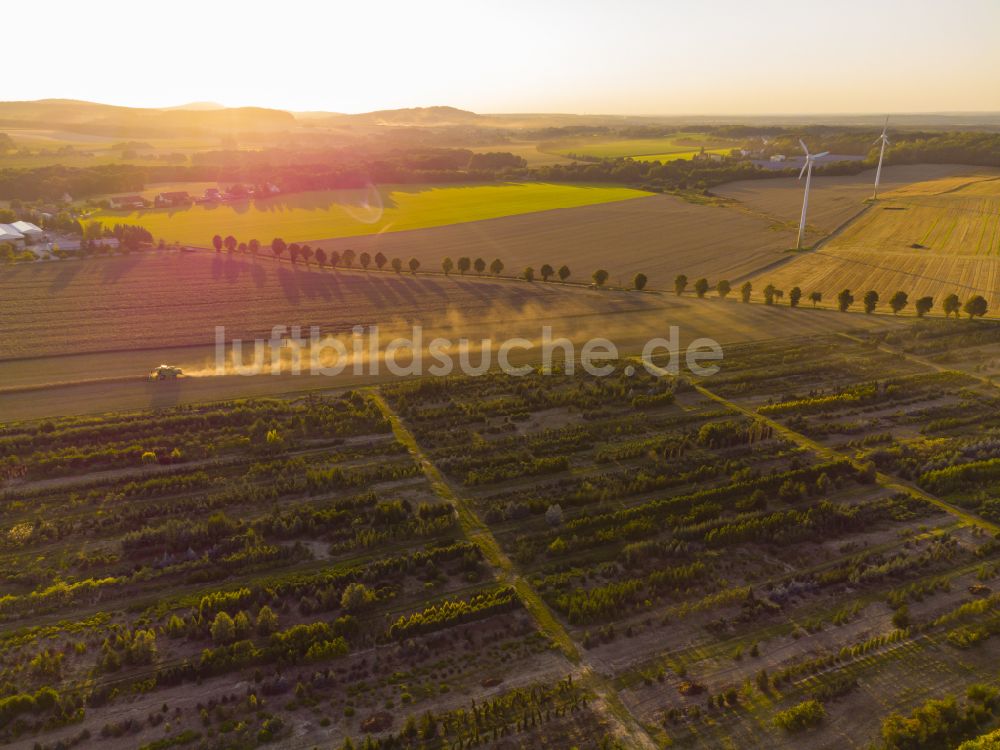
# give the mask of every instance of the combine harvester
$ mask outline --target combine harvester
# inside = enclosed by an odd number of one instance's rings
[[[175,380],[183,375],[183,370],[179,367],[162,364],[150,371],[148,379],[152,381]]]

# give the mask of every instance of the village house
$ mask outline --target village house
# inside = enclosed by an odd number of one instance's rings
[[[193,202],[187,191],[172,191],[160,193],[155,196],[154,203],[157,207],[186,206]]]
[[[128,196],[122,196],[112,197],[108,199],[110,208],[116,210],[121,210],[125,209],[134,210],[141,209],[146,207],[146,201],[141,195],[130,195]]]

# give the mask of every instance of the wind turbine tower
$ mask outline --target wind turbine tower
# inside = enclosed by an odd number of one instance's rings
[[[800,173],[799,177],[800,181],[804,173],[806,175],[805,190],[797,240],[797,249],[801,249],[806,225],[809,194],[813,164],[816,159],[825,156],[830,152],[826,151],[816,154],[810,154],[804,142],[800,138],[800,144],[807,157]]]
[[[887,135],[887,129],[888,117],[887,115],[882,133],[872,145],[881,144],[878,164],[876,172],[873,200],[877,200],[880,176],[886,146],[890,144]]]

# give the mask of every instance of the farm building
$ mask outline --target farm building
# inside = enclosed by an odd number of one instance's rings
[[[0,224],[0,242],[15,242],[24,240],[24,235],[11,225],[5,224]]]
[[[146,201],[141,195],[131,195],[129,196],[121,196],[109,198],[109,204],[112,209],[140,209],[146,207]]]
[[[218,188],[209,188],[204,191],[204,199],[208,201],[220,201],[224,198],[221,192]]]
[[[172,206],[187,205],[191,203],[192,199],[186,191],[171,191],[157,194],[154,201],[155,205],[159,207]]]
[[[37,226],[29,222],[23,221],[16,221],[9,225],[22,234],[27,240],[40,240],[44,235],[44,231]]]
[[[786,156],[782,154],[777,154],[770,156],[770,162],[783,162],[786,160]]]

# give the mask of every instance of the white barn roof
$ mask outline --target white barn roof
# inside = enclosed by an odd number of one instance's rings
[[[0,224],[0,241],[10,241],[23,239],[24,235],[11,225],[5,224]]]
[[[9,225],[19,232],[24,235],[40,235],[44,233],[42,229],[32,223],[24,221],[17,221]]]

